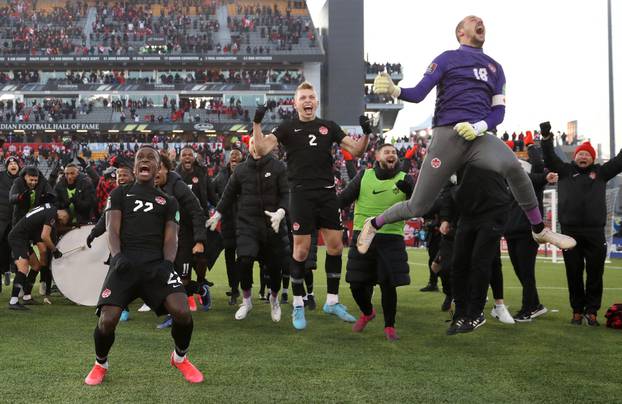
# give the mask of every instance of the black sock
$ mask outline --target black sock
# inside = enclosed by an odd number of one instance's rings
[[[97,325],[93,333],[95,344],[96,359],[98,363],[103,364],[107,361],[108,354],[113,344],[115,339],[115,335],[114,330],[110,335],[106,335],[102,333]]]
[[[17,271],[13,282],[13,287],[11,295],[11,297],[18,297],[19,295],[20,290],[24,289],[24,286],[26,282],[26,275],[19,271]]]
[[[41,282],[44,282],[46,286],[46,296],[49,296],[51,293],[52,275],[51,271],[49,267],[41,267],[40,271],[41,275]]]
[[[532,231],[535,233],[539,233],[543,231],[545,227],[543,222],[540,223],[535,225],[532,225]]]
[[[362,313],[368,316],[372,313],[373,309],[372,300],[372,295],[373,285],[371,288],[367,285],[361,284],[351,284],[351,289],[352,295],[354,299]]]
[[[289,287],[290,279],[289,275],[283,275],[282,278],[282,288],[284,289],[288,289]]]
[[[24,286],[24,294],[27,295],[31,294],[37,276],[39,272],[32,269],[31,269],[28,274],[26,278],[26,282]]]
[[[183,356],[187,353],[191,339],[193,330],[193,322],[191,318],[189,323],[183,324],[184,323],[179,323],[174,320],[172,324],[171,335],[175,343],[175,351],[179,356]]]
[[[307,270],[304,277],[304,281],[307,291],[308,295],[313,293],[314,285],[314,275],[313,270]]]
[[[339,285],[341,276],[342,264],[342,258],[341,254],[337,255],[332,255],[326,254],[325,265],[325,269],[327,277],[327,294],[338,294],[339,290]]]
[[[392,285],[380,284],[382,297],[381,298],[382,304],[385,323],[385,327],[394,327],[396,314],[397,296],[396,288]]]
[[[292,287],[293,295],[296,296],[305,296],[305,288],[303,283],[306,278],[305,269],[305,261],[297,261],[292,258],[290,265],[290,275]]]

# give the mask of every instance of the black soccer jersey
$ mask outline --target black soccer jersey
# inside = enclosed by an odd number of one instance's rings
[[[164,235],[166,222],[171,221],[178,223],[179,219],[178,205],[175,199],[154,187],[136,183],[116,188],[111,193],[108,200],[107,210],[120,210],[122,214],[120,234],[121,252],[134,263],[141,264],[164,259],[163,252]]]
[[[292,191],[307,189],[327,188],[334,186],[333,161],[331,149],[333,143],[340,144],[346,135],[335,122],[317,118],[312,121],[304,122],[298,119],[284,122],[272,131],[277,139],[284,145],[287,156],[287,163],[288,177]]]
[[[44,225],[49,225],[52,229],[52,236],[54,240],[54,236],[57,210],[57,209],[54,205],[47,203],[31,210],[21,219],[18,222],[13,229],[13,234],[20,239],[35,242],[41,241],[41,234]]]

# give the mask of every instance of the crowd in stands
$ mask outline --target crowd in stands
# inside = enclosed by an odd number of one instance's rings
[[[367,74],[376,74],[385,71],[390,74],[402,74],[402,67],[400,63],[393,64],[388,62],[383,64],[375,63],[372,64],[367,61],[365,62],[366,70]]]

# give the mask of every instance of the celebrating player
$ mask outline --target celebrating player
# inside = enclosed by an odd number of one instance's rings
[[[549,242],[565,250],[576,246],[576,241],[570,237],[552,232],[544,226],[533,187],[515,155],[495,135],[487,133],[502,122],[505,114],[505,77],[501,65],[482,52],[486,33],[483,21],[475,16],[467,16],[457,25],[455,33],[460,46],[457,50],[447,51],[438,56],[428,67],[422,80],[413,88],[401,88],[394,85],[389,75],[383,72],[375,78],[373,90],[377,94],[387,94],[409,102],[421,102],[436,85],[437,89],[436,107],[433,121],[434,135],[420,172],[414,192],[410,200],[398,203],[378,216],[367,221],[358,239],[357,247],[361,253],[365,253],[369,247],[376,231],[384,225],[408,218],[421,216],[428,211],[449,177],[467,163],[499,173],[506,179],[515,198],[530,221],[534,239],[540,243]]]
[[[84,382],[89,385],[102,384],[108,368],[108,354],[115,338],[115,329],[120,317],[122,309],[139,296],[159,315],[170,313],[173,319],[171,334],[175,343],[175,348],[171,355],[171,364],[177,368],[190,383],[203,382],[203,374],[186,358],[192,334],[193,323],[183,286],[173,264],[176,254],[179,213],[176,200],[155,187],[154,180],[160,166],[160,156],[154,148],[142,146],[136,154],[134,170],[136,183],[116,188],[111,194],[107,203],[106,218],[109,247],[112,255],[109,272],[105,280],[97,307],[99,320],[94,332],[96,362]]]
[[[271,134],[263,135],[261,128],[261,122],[266,108],[258,108],[255,114],[253,126],[253,136],[257,153],[261,156],[268,154],[280,143],[284,145],[287,156],[287,168],[290,191],[290,215],[292,226],[294,243],[290,273],[294,298],[292,319],[294,327],[299,330],[306,328],[303,297],[305,293],[303,283],[305,272],[305,262],[308,256],[311,240],[310,233],[315,228],[320,228],[326,247],[327,299],[323,309],[327,314],[334,314],[344,321],[354,322],[356,320],[338,300],[338,293],[342,263],[342,230],[332,168],[333,164],[331,149],[333,143],[337,143],[354,155],[361,156],[366,149],[371,128],[370,121],[361,116],[361,121],[365,135],[357,141],[347,136],[335,122],[324,120],[316,117],[316,111],[319,103],[314,87],[307,81],[298,86],[294,98],[294,105],[298,115],[295,119],[281,124]]]

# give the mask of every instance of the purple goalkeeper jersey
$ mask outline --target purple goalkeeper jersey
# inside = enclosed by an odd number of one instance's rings
[[[413,88],[403,88],[399,98],[411,102],[421,102],[433,87],[437,85],[437,96],[434,117],[432,123],[433,127],[453,125],[460,122],[468,122],[473,123],[483,120],[487,121],[489,130],[493,130],[503,119],[503,112],[500,117],[493,110],[493,106],[497,106],[504,111],[505,99],[505,76],[501,65],[484,53],[482,49],[461,45],[458,49],[444,52],[432,61],[419,84]]]

